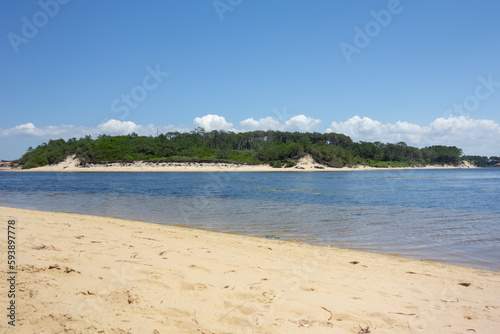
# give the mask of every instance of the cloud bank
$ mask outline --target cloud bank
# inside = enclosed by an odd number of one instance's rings
[[[492,155],[498,155],[500,152],[500,125],[491,120],[477,120],[461,116],[451,116],[447,118],[439,118],[435,120],[427,126],[422,126],[406,122],[384,123],[365,117],[355,116],[344,122],[332,122],[325,132],[334,132],[343,133],[349,136],[355,141],[375,141],[396,143],[397,142],[403,141],[410,145],[420,147],[432,145],[443,145],[456,146],[462,148],[465,154]]]
[[[446,118],[438,118],[426,126],[400,121],[393,123],[384,123],[365,117],[354,116],[343,122],[332,122],[325,132],[334,132],[346,134],[356,141],[377,141],[389,143],[395,143],[403,141],[412,146],[421,147],[432,145],[448,145],[462,148],[465,154],[492,155],[500,155],[500,125],[493,120],[479,120],[461,116],[450,116]],[[173,131],[185,132],[197,127],[201,127],[208,131],[216,130],[231,131],[273,130],[309,132],[318,131],[321,120],[302,115],[298,115],[285,120],[269,117],[259,119],[249,118],[239,122],[239,129],[235,128],[234,124],[226,120],[223,116],[210,114],[193,119],[193,128],[181,128],[173,125],[163,126],[137,124],[131,121],[108,120],[94,127],[88,127],[68,125],[37,127],[32,123],[23,124],[7,129],[0,129],[0,138],[6,139],[18,137],[38,137],[43,140],[50,139],[80,137],[87,135],[91,135],[95,137],[100,134],[123,135],[134,132],[140,135],[153,135]]]
[[[150,124],[143,126],[130,121],[123,121],[112,119],[93,127],[65,125],[41,127],[37,127],[32,123],[23,124],[7,129],[0,129],[0,137],[39,137],[43,139],[55,139],[62,138],[66,139],[74,137],[79,138],[87,135],[96,136],[101,134],[114,135],[126,135],[134,132],[140,135],[154,135],[171,131],[175,131],[184,132],[191,129],[176,127],[172,125],[166,126],[157,126]]]

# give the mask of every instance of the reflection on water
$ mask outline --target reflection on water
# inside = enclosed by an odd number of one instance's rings
[[[440,171],[388,171],[341,173],[71,173],[0,173],[0,205],[52,211],[59,211],[107,216],[256,236],[278,235],[281,239],[359,249],[383,253],[397,253],[405,256],[473,266],[489,269],[500,269],[500,212],[498,207],[500,178],[499,170]]]

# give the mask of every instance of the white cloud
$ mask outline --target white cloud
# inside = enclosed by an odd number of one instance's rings
[[[321,120],[312,118],[304,115],[298,115],[289,119],[283,123],[276,119],[272,117],[268,117],[259,119],[258,121],[252,118],[250,118],[240,122],[240,125],[246,130],[271,130],[290,131],[294,131],[309,132],[317,130],[318,125],[321,123]]]
[[[9,129],[4,130],[0,129],[0,136],[52,136],[63,135],[67,132],[71,131],[74,127],[72,125],[50,126],[43,128],[38,128],[32,123],[25,123],[27,124],[22,124]]]
[[[314,119],[308,116],[303,115],[299,115],[291,118],[285,122],[285,130],[290,131],[295,131],[310,132],[316,130],[318,126],[321,122],[322,121],[318,119]]]
[[[262,118],[258,120],[258,121],[252,118],[249,118],[245,120],[240,122],[241,127],[246,130],[284,130],[285,126],[285,125],[272,117],[265,117],[267,118]]]
[[[410,145],[420,147],[431,145],[445,145],[456,146],[462,148],[465,154],[494,155],[499,154],[498,149],[498,144],[500,141],[500,125],[491,120],[477,120],[461,116],[457,117],[453,116],[446,118],[438,118],[427,126],[422,126],[406,122],[399,121],[394,124],[390,123],[384,123],[365,117],[354,116],[345,122],[332,122],[326,132],[336,132],[345,134],[349,136],[355,141],[376,141],[396,143],[396,142],[403,141]]]
[[[202,127],[207,131],[218,130],[231,131],[235,131],[233,124],[226,121],[224,117],[211,114],[200,117],[196,117],[192,123],[197,127]]]
[[[152,124],[145,125],[145,126],[137,124],[131,121],[122,121],[111,119],[93,128],[81,128],[85,134],[100,135],[98,134],[119,135],[125,135],[133,133],[133,132],[139,135],[155,135],[159,133],[172,132],[178,131],[179,132],[184,132],[189,131],[189,129],[176,127],[172,125],[166,126],[156,126]]]
[[[138,125],[133,122],[129,121],[122,121],[111,119],[110,120],[97,126],[97,129],[103,133],[110,134],[115,134],[119,135],[124,134],[128,134],[133,132],[137,132],[141,130],[142,126]]]

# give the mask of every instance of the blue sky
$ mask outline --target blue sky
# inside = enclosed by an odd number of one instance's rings
[[[231,131],[270,129],[297,131],[342,132],[357,140],[392,142],[404,141],[418,147],[437,144],[454,145],[463,148],[466,154],[500,155],[500,2],[496,1],[328,1],[282,0],[134,1],[58,0],[18,1],[2,1],[0,13],[0,159],[17,159],[28,149],[50,139],[77,137],[102,133],[120,134],[134,131],[141,134],[171,131],[189,131],[198,126]]]

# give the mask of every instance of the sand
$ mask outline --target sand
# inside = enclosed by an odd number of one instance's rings
[[[259,165],[249,165],[229,163],[221,163],[217,162],[211,163],[183,162],[156,162],[138,161],[130,163],[121,163],[89,164],[84,167],[80,166],[80,162],[75,155],[67,157],[64,161],[57,164],[24,170],[18,168],[9,170],[20,171],[27,171],[31,172],[42,171],[75,172],[276,172],[291,171],[300,172],[323,171],[359,171],[376,170],[399,169],[439,169],[462,168],[478,168],[465,160],[459,166],[445,165],[431,165],[419,167],[387,168],[377,168],[366,166],[358,166],[338,168],[329,167],[316,162],[311,155],[306,155],[299,160],[295,166],[291,167],[273,168],[267,164]]]
[[[500,273],[471,268],[369,253],[260,238],[235,235],[110,218],[75,214],[46,212],[0,207],[0,218],[2,222],[1,253],[2,277],[0,282],[1,308],[6,312],[8,286],[4,273],[7,257],[7,223],[10,218],[16,221],[17,278],[16,283],[16,327],[9,326],[5,314],[0,325],[1,333],[417,333],[498,333],[500,326]]]

